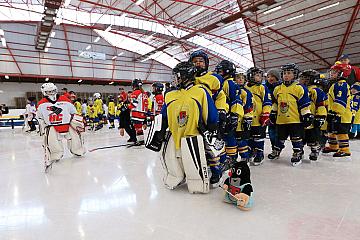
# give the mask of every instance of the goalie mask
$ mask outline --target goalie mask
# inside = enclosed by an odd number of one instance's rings
[[[41,91],[43,95],[44,96],[48,98],[53,101],[56,101],[57,97],[58,90],[55,84],[48,82],[50,83],[44,83],[41,87]]]

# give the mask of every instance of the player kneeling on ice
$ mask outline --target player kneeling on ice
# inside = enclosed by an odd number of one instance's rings
[[[180,62],[173,70],[177,90],[166,93],[165,102],[160,115],[156,116],[149,133],[146,143],[146,147],[152,150],[157,151],[162,150],[161,158],[165,174],[163,180],[165,185],[170,189],[174,189],[186,180],[187,185],[190,193],[209,193],[210,183],[207,163],[205,152],[211,151],[216,155],[220,153],[224,146],[223,142],[215,138],[215,130],[217,129],[218,115],[217,110],[213,101],[207,90],[200,85],[194,85],[194,75],[196,70],[193,64],[189,62]],[[169,128],[169,132],[165,134],[167,128]],[[214,149],[218,151],[212,151]]]
[[[230,203],[235,205],[242,210],[249,210],[253,205],[253,195],[252,197],[253,188],[251,184],[250,173],[250,169],[246,161],[236,161],[230,169],[229,173],[229,177],[226,179],[222,188],[225,192],[224,199],[225,202]]]
[[[85,122],[82,116],[76,114],[76,109],[69,99],[63,96],[59,96],[57,93],[57,87],[52,83],[46,83],[41,86],[41,90],[44,98],[39,101],[37,108],[37,117],[39,121],[40,129],[40,135],[44,137],[43,147],[45,151],[45,171],[47,171],[54,161],[58,161],[62,158],[64,151],[62,143],[62,137],[67,138],[68,147],[71,153],[77,156],[83,156],[86,151],[84,147],[84,139],[81,133],[85,131]]]

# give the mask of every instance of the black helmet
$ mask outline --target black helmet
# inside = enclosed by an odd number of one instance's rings
[[[290,64],[286,64],[281,67],[281,77],[285,85],[288,85],[295,81],[297,79],[298,79],[300,71],[298,65],[294,63],[288,63]],[[293,71],[294,75],[294,79],[290,81],[285,81],[284,78],[284,71]]]
[[[251,67],[251,68],[247,70],[246,77],[247,81],[251,83],[258,84],[262,84],[260,83],[262,82],[258,83],[255,81],[255,77],[256,73],[261,73],[262,77],[264,72],[261,68],[253,67]]]
[[[187,85],[195,80],[195,78],[194,76],[196,72],[196,69],[192,62],[179,62],[173,69],[173,73],[175,78],[174,80],[174,84],[176,87],[185,88]]]
[[[132,82],[132,88],[135,89],[139,89],[142,85],[142,80],[140,79],[134,79]]]
[[[233,77],[235,76],[236,70],[235,64],[230,61],[226,60],[222,60],[215,68],[215,72],[219,74],[220,74],[220,70],[224,71],[223,72],[223,77],[227,75]]]
[[[114,100],[114,96],[113,95],[109,95],[108,98],[109,101],[113,101]]]
[[[164,89],[164,85],[162,83],[156,82],[152,84],[153,92],[151,93],[156,94],[162,93],[163,89]]]
[[[314,84],[314,83],[316,79],[320,79],[320,75],[319,72],[318,72],[314,70],[310,69],[308,70],[304,70],[304,71],[300,73],[299,78],[305,81],[306,81],[306,85],[310,84]]]
[[[209,59],[207,53],[203,50],[199,50],[195,51],[191,53],[189,58],[189,62],[193,62],[193,59],[196,57],[201,57],[203,58],[205,62],[206,68],[205,70],[207,71],[209,66]]]

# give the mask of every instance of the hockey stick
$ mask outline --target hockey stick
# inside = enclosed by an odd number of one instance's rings
[[[120,147],[134,145],[132,144],[121,144],[119,145],[107,146],[95,148],[93,149],[91,149],[87,152],[93,152],[99,150],[111,148],[115,148]]]

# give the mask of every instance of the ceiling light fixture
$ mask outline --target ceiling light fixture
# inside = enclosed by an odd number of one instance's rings
[[[55,37],[55,33],[56,34],[53,30],[53,32],[51,32],[50,36],[51,38]]]
[[[302,15],[299,15],[285,20],[287,21],[296,20],[294,19],[300,18],[304,16],[304,14],[300,14]]]
[[[112,58],[114,61],[117,57],[118,56],[113,56]]]
[[[124,52],[120,52],[122,53],[117,54],[117,56],[121,56],[125,53]]]
[[[70,5],[71,1],[72,0],[65,0],[64,5],[64,7],[68,7]]]
[[[48,42],[46,46],[49,47],[51,46],[51,42]]]
[[[266,26],[261,27],[260,29],[263,30],[276,25],[274,22],[273,24]]]
[[[7,75],[5,75],[5,79],[9,79],[9,76]]]
[[[197,15],[199,13],[205,10],[205,7],[202,7],[200,8],[192,13],[191,12],[191,16]]]
[[[2,37],[1,40],[2,46],[4,47],[8,46],[6,44],[6,41],[4,37]]]
[[[108,84],[111,85],[115,83],[113,81]]]
[[[0,36],[4,36],[4,30],[0,29]]]
[[[80,79],[79,78],[78,83],[80,83],[84,80]]]
[[[84,49],[89,50],[91,47],[91,45],[89,45]]]
[[[94,41],[96,44],[100,39],[100,37],[97,37]]]
[[[49,49],[47,47],[43,50],[46,52],[48,52]]]
[[[269,14],[270,13],[281,9],[281,6],[279,6],[268,10],[263,13],[264,14]]]
[[[134,4],[139,5],[143,2],[145,1],[143,0],[139,0]]]
[[[338,5],[339,5],[340,2],[339,2],[332,4],[321,8],[316,11],[321,11],[329,8],[334,7]]]
[[[109,32],[111,29],[111,25],[109,25],[105,30],[105,32]]]
[[[45,77],[45,81],[49,81],[49,80],[48,76],[46,79]]]

